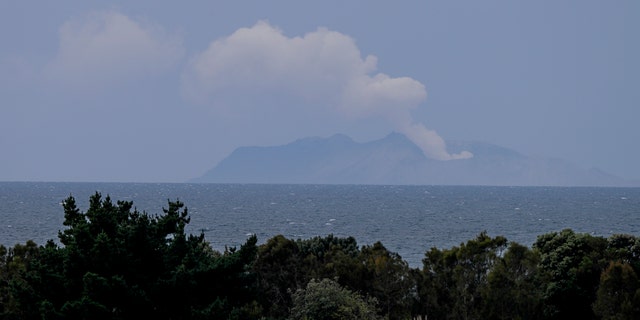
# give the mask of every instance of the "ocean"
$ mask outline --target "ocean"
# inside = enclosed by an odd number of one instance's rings
[[[10,246],[31,239],[42,245],[49,239],[57,240],[58,231],[64,228],[62,201],[71,194],[82,211],[87,210],[89,197],[97,191],[110,196],[113,201],[122,200],[132,201],[137,209],[152,214],[161,214],[168,201],[178,199],[185,203],[191,217],[187,232],[195,234],[203,233],[215,250],[224,250],[225,246],[239,246],[252,234],[256,234],[260,244],[279,233],[295,240],[331,234],[341,237],[354,236],[360,245],[371,244],[379,240],[389,250],[399,253],[412,267],[421,267],[424,253],[432,247],[449,248],[473,238],[484,230],[491,236],[504,235],[508,240],[531,246],[539,235],[568,228],[578,232],[607,237],[613,234],[623,233],[640,236],[640,188],[558,187],[423,186],[333,185],[207,184],[95,183],[0,182],[0,244]]]

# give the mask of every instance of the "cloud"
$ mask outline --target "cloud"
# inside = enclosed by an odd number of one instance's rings
[[[272,112],[283,112],[282,107],[275,107],[265,102],[275,94],[293,98],[301,108],[314,108],[313,112],[326,112],[342,118],[359,119],[370,117],[385,118],[397,130],[404,133],[424,150],[425,155],[431,158],[443,160],[462,158],[471,154],[457,155],[448,154],[443,140],[435,132],[411,121],[410,112],[426,99],[427,94],[424,85],[417,80],[407,77],[394,78],[383,73],[377,73],[377,57],[369,55],[363,58],[354,40],[347,35],[324,28],[319,28],[300,37],[288,37],[267,22],[261,21],[252,27],[239,29],[227,37],[212,42],[207,49],[192,57],[182,75],[182,92],[187,99],[216,109],[223,105],[235,104],[237,108],[274,108]],[[241,106],[247,98],[250,106]]]
[[[56,56],[47,66],[45,70],[45,75],[47,79],[55,83],[75,87],[98,86],[117,82],[134,80],[146,75],[156,75],[175,67],[185,53],[179,38],[168,34],[160,27],[151,23],[133,20],[117,11],[90,13],[82,18],[68,21],[59,28],[59,46]]]
[[[376,59],[371,56],[364,60],[360,58],[360,53],[353,40],[347,36],[321,28],[302,37],[289,38],[266,22],[259,22],[251,28],[241,28],[228,37],[215,41],[204,51],[193,58],[183,77],[183,91],[188,98],[204,103],[210,98],[222,94],[229,93],[229,89],[256,92],[279,90],[300,98],[326,100],[330,98],[340,98],[335,96],[352,79],[375,69]],[[325,94],[331,93],[332,97]]]

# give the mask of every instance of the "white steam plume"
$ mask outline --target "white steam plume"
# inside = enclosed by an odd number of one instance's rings
[[[428,158],[439,160],[451,160],[472,158],[473,154],[466,150],[456,154],[451,154],[446,151],[446,145],[444,140],[438,135],[436,131],[428,129],[422,123],[409,123],[399,128],[399,130],[420,147]]]
[[[412,120],[409,112],[426,99],[426,91],[423,84],[409,77],[393,78],[383,73],[376,73],[377,59],[371,55],[363,58],[353,39],[341,33],[320,28],[301,37],[286,37],[283,32],[262,20],[252,27],[239,29],[229,36],[212,42],[206,50],[196,55],[191,59],[182,76],[182,91],[184,96],[193,101],[218,108],[222,105],[228,105],[246,97],[253,97],[252,103],[263,101],[277,93],[301,100],[301,108],[316,108],[315,112],[326,112],[354,118],[373,117],[384,117],[423,150],[425,156],[433,159],[446,160],[469,158],[473,155],[466,151],[459,154],[448,154],[444,140],[435,132]],[[274,108],[269,113],[285,112],[289,110],[275,104],[255,103],[250,108]],[[256,110],[234,110],[237,114]]]

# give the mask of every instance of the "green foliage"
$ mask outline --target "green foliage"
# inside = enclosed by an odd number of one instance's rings
[[[427,252],[423,261],[424,282],[421,286],[421,301],[423,301],[423,311],[432,319],[479,319],[483,310],[483,300],[488,284],[487,276],[506,247],[507,241],[504,237],[491,238],[483,231],[476,238],[451,249],[441,250],[434,248]]]
[[[540,300],[542,296],[538,275],[538,264],[540,260],[539,253],[512,241],[503,256],[499,258],[490,272],[487,279],[487,289],[482,293],[484,298],[483,316],[487,319],[540,319],[542,315]]]
[[[29,240],[23,245],[17,244],[12,248],[7,248],[0,245],[0,315],[4,318],[28,318],[31,314],[31,310],[28,310],[30,302],[33,302],[33,290],[28,282],[30,278],[37,275],[29,271],[34,263],[36,263],[40,252],[39,248],[33,241]]]
[[[353,287],[360,281],[362,270],[358,270],[358,256],[360,252],[356,241],[353,237],[343,238],[335,237],[331,234],[325,237],[316,237],[309,239],[296,241],[300,258],[302,262],[302,270],[305,276],[303,280],[305,283],[314,278],[320,279],[325,278],[338,279],[341,284]]]
[[[577,234],[570,230],[546,234],[538,237],[533,249],[539,250],[541,258],[539,266],[540,270],[541,280],[544,284],[543,299],[545,317],[552,319],[565,319],[569,317],[585,319],[591,319],[595,316],[590,308],[575,308],[575,306],[591,306],[595,300],[601,272],[608,263],[606,259],[608,243],[606,239],[585,234]]]
[[[607,252],[608,256],[607,259],[611,261],[618,261],[629,264],[637,274],[640,272],[640,239],[631,235],[621,234],[617,234],[607,238]]]
[[[289,291],[299,289],[304,285],[298,246],[296,245],[295,241],[287,239],[283,236],[279,235],[270,239],[263,245],[259,247],[256,261],[254,265],[254,269],[257,275],[259,283],[261,302],[265,309],[267,316],[275,318],[282,318],[287,316],[292,302]]]
[[[408,264],[396,253],[388,251],[379,241],[371,246],[364,246],[361,251],[360,258],[367,274],[366,280],[360,285],[363,285],[362,289],[378,301],[383,315],[390,319],[402,319],[409,318],[411,312],[411,308],[414,285],[410,276]]]
[[[371,299],[367,300],[358,294],[342,287],[335,281],[328,279],[319,280],[311,279],[304,289],[298,289],[293,295],[293,305],[291,312],[290,319],[301,320],[313,319],[318,320],[364,319],[378,319],[375,309],[375,300]]]
[[[316,237],[305,240],[296,240],[299,250],[299,256],[301,260],[302,283],[306,284],[312,279],[321,279],[325,278],[334,279],[341,285],[352,290],[363,292],[367,292],[371,277],[365,265],[361,260],[361,252],[354,237],[342,238],[335,237],[331,234],[325,237]]]
[[[303,290],[312,279],[334,279],[340,286],[380,301],[380,313],[391,319],[406,318],[410,316],[414,286],[407,263],[397,254],[388,251],[380,242],[370,246],[365,246],[359,249],[354,238],[340,238],[329,235],[325,237],[316,237],[305,240],[289,240],[282,236],[272,238],[259,248],[254,269],[259,279],[260,293],[265,315],[275,318],[282,318],[288,316],[293,304],[291,293]]]
[[[59,233],[61,248],[51,242],[40,248],[27,242],[28,250],[19,245],[13,250],[3,250],[3,277],[11,278],[2,287],[3,311],[7,318],[104,318],[123,319],[141,316],[162,319],[209,317],[215,316],[230,318],[232,314],[243,316],[247,305],[255,304],[256,282],[250,271],[257,249],[255,236],[250,238],[239,250],[231,250],[222,254],[213,251],[202,235],[198,236],[186,235],[184,230],[189,221],[188,211],[180,201],[170,202],[161,216],[150,216],[132,209],[132,203],[119,201],[115,203],[97,193],[90,198],[89,208],[85,214],[77,208],[74,197],[69,197],[63,203],[66,229]]]
[[[8,248],[0,245],[0,319],[125,319],[134,318],[175,319],[377,319],[425,319],[635,319],[640,318],[640,239],[630,235],[614,235],[606,239],[567,230],[540,235],[531,249],[500,237],[491,238],[483,231],[476,238],[449,249],[433,248],[426,252],[422,269],[411,269],[399,255],[386,249],[380,242],[359,247],[355,239],[327,236],[295,241],[278,235],[258,246],[256,237],[252,235],[239,249],[229,248],[223,252],[214,251],[201,234],[196,236],[184,234],[190,219],[184,203],[170,201],[161,215],[152,216],[134,209],[131,202],[113,202],[97,193],[90,198],[88,211],[80,212],[72,196],[63,202],[65,229],[59,232],[60,244],[50,241],[40,247],[31,241]]]
[[[304,288],[311,279],[318,278],[335,278],[342,285],[355,290],[360,290],[363,286],[364,268],[360,262],[359,257],[360,252],[354,238],[340,238],[329,235],[325,237],[316,237],[305,240],[291,240],[279,235],[270,239],[259,248],[254,268],[259,280],[261,302],[268,317],[281,318],[288,316],[292,304],[291,293]]]
[[[628,263],[616,262],[610,262],[609,266],[605,269],[600,278],[600,283],[597,292],[597,297],[593,308],[596,315],[606,320],[613,319],[636,319],[640,318],[640,283],[636,274],[633,269]]]

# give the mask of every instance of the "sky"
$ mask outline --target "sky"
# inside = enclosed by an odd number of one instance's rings
[[[431,158],[449,162],[474,156],[470,152],[449,153],[446,140],[482,141],[508,147],[529,156],[565,159],[585,168],[598,168],[626,179],[640,179],[640,2],[635,0],[449,1],[187,1],[22,1],[0,0],[0,181],[183,182],[203,174],[238,147],[280,145],[305,137],[344,133],[361,142],[381,138],[394,131],[404,133]]]

